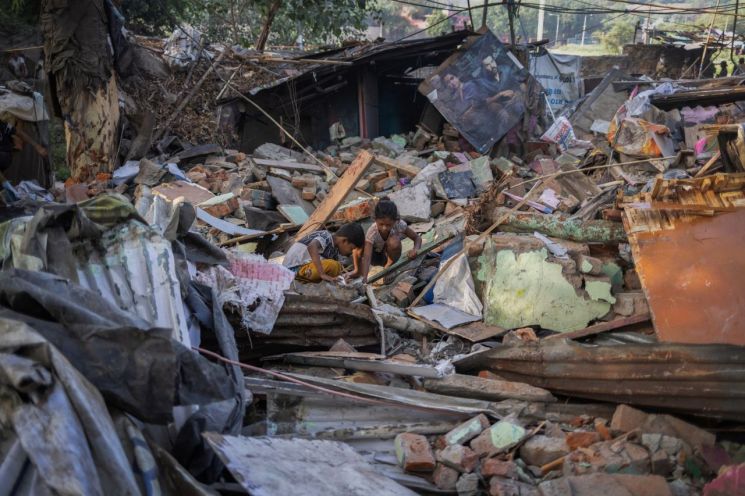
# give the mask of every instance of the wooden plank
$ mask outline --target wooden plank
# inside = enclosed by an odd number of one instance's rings
[[[421,170],[421,169],[413,165],[400,163],[396,161],[389,158],[376,155],[374,160],[378,164],[389,169],[393,169],[405,175],[412,177],[416,176]]]
[[[498,326],[489,325],[482,322],[474,322],[461,326],[455,327],[447,331],[448,334],[456,335],[462,338],[474,343],[495,337],[502,336],[509,331]]]
[[[717,151],[712,157],[702,168],[702,169],[697,172],[694,177],[698,178],[702,176],[718,161],[721,156],[721,152]]]
[[[366,151],[362,150],[335,185],[331,189],[326,197],[311,215],[297,234],[295,238],[296,241],[320,228],[329,220],[371,165],[374,159],[373,155]]]
[[[454,374],[438,379],[426,379],[423,384],[425,390],[433,393],[454,396],[492,401],[499,401],[507,399],[513,399],[525,401],[548,402],[555,402],[556,398],[547,390],[524,383],[509,381],[483,378],[474,376],[459,374]]]
[[[301,163],[283,160],[278,160],[255,158],[251,158],[256,165],[269,167],[273,167],[286,170],[299,170],[315,172],[322,172],[325,170],[321,167],[313,164]]]
[[[371,284],[380,279],[392,273],[397,271],[404,266],[413,261],[403,254],[401,259],[396,262],[392,265],[379,272],[368,279],[368,284]],[[440,240],[432,242],[420,248],[420,249],[417,253],[417,258],[441,246],[455,237],[455,234],[451,234]]]
[[[544,340],[549,340],[561,338],[566,339],[575,339],[613,330],[623,327],[648,321],[651,318],[649,313],[642,314],[614,320],[608,322],[604,322],[590,326],[584,329],[551,335],[542,339]]]

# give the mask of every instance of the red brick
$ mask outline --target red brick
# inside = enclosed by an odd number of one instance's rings
[[[74,184],[66,185],[65,189],[66,201],[68,203],[77,203],[89,199],[88,190],[88,185],[80,183],[78,184]]]
[[[570,450],[575,450],[575,449],[588,447],[602,440],[602,438],[600,434],[596,432],[575,431],[567,433],[565,440]]]
[[[231,214],[239,207],[239,202],[237,197],[234,196],[229,199],[225,201],[218,204],[205,207],[202,209],[211,215],[216,217],[221,218]]]
[[[365,201],[356,202],[341,208],[332,216],[332,220],[344,222],[352,222],[371,217],[374,211],[376,202],[373,200],[367,200]]]
[[[498,477],[492,477],[490,481],[489,490],[489,496],[539,496],[539,492],[537,488],[531,485],[509,479]]]
[[[599,434],[603,440],[607,441],[612,439],[612,435],[605,422],[599,420],[595,422],[595,429]]]
[[[311,201],[315,199],[316,195],[316,190],[315,186],[307,186],[309,187],[304,187],[302,191],[302,197],[304,200]]]
[[[457,481],[460,475],[460,473],[456,470],[443,464],[437,464],[432,476],[432,480],[435,486],[443,490],[451,490],[455,489]]]
[[[403,433],[396,436],[395,441],[395,446],[397,458],[400,464],[405,471],[416,472],[432,472],[435,468],[435,458],[426,436],[410,433]]]
[[[436,457],[437,461],[457,470],[460,472],[469,473],[475,469],[479,461],[479,456],[471,449],[462,445],[456,444],[447,447],[437,452]]]
[[[504,478],[517,479],[518,473],[517,465],[513,462],[500,460],[496,458],[488,458],[482,462],[481,469],[481,475],[485,478],[496,476]]]

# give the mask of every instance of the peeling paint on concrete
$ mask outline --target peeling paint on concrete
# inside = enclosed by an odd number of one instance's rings
[[[610,294],[610,284],[606,282],[607,288],[599,284],[591,289],[598,299],[593,299],[576,290],[562,273],[562,265],[549,261],[546,248],[517,254],[508,248],[499,250],[489,240],[482,254],[477,261],[476,277],[483,289],[484,317],[485,323],[509,329],[533,325],[560,332],[565,332],[585,328],[589,322],[606,314],[611,308],[609,301],[616,301]]]

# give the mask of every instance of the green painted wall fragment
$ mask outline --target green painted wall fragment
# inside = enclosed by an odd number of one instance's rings
[[[589,280],[585,277],[585,289],[592,300],[602,300],[611,303],[616,303],[616,298],[612,296],[611,291],[612,286],[610,282],[599,280]]]
[[[610,308],[610,300],[616,301],[610,294],[610,284],[606,292],[600,285],[592,290],[603,299],[591,299],[578,293],[562,274],[562,266],[547,260],[548,255],[545,249],[516,254],[512,251],[504,249],[498,251],[489,239],[483,252],[477,259],[475,276],[481,289],[485,323],[510,329],[539,324],[542,328],[563,332],[581,329],[587,326],[589,322],[606,314]]]

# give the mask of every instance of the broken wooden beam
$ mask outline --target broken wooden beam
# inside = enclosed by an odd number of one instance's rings
[[[651,317],[649,313],[645,313],[640,315],[635,315],[628,317],[599,323],[580,330],[554,334],[543,338],[543,340],[548,340],[561,338],[566,339],[576,339],[593,335],[644,322],[649,321]]]
[[[392,169],[397,171],[405,175],[412,177],[416,176],[421,170],[420,168],[413,165],[401,163],[389,158],[377,155],[376,155],[374,160],[378,164],[388,169]]]
[[[323,227],[325,223],[329,220],[346,198],[373,162],[374,156],[363,149],[337,182],[331,189],[326,197],[311,215],[296,235],[295,240],[297,241],[309,234]]]
[[[391,274],[396,272],[404,266],[416,259],[443,245],[455,237],[453,233],[441,239],[432,242],[420,248],[415,259],[409,259],[404,253],[400,259],[392,265],[372,276],[368,279],[368,283],[372,283]]]

